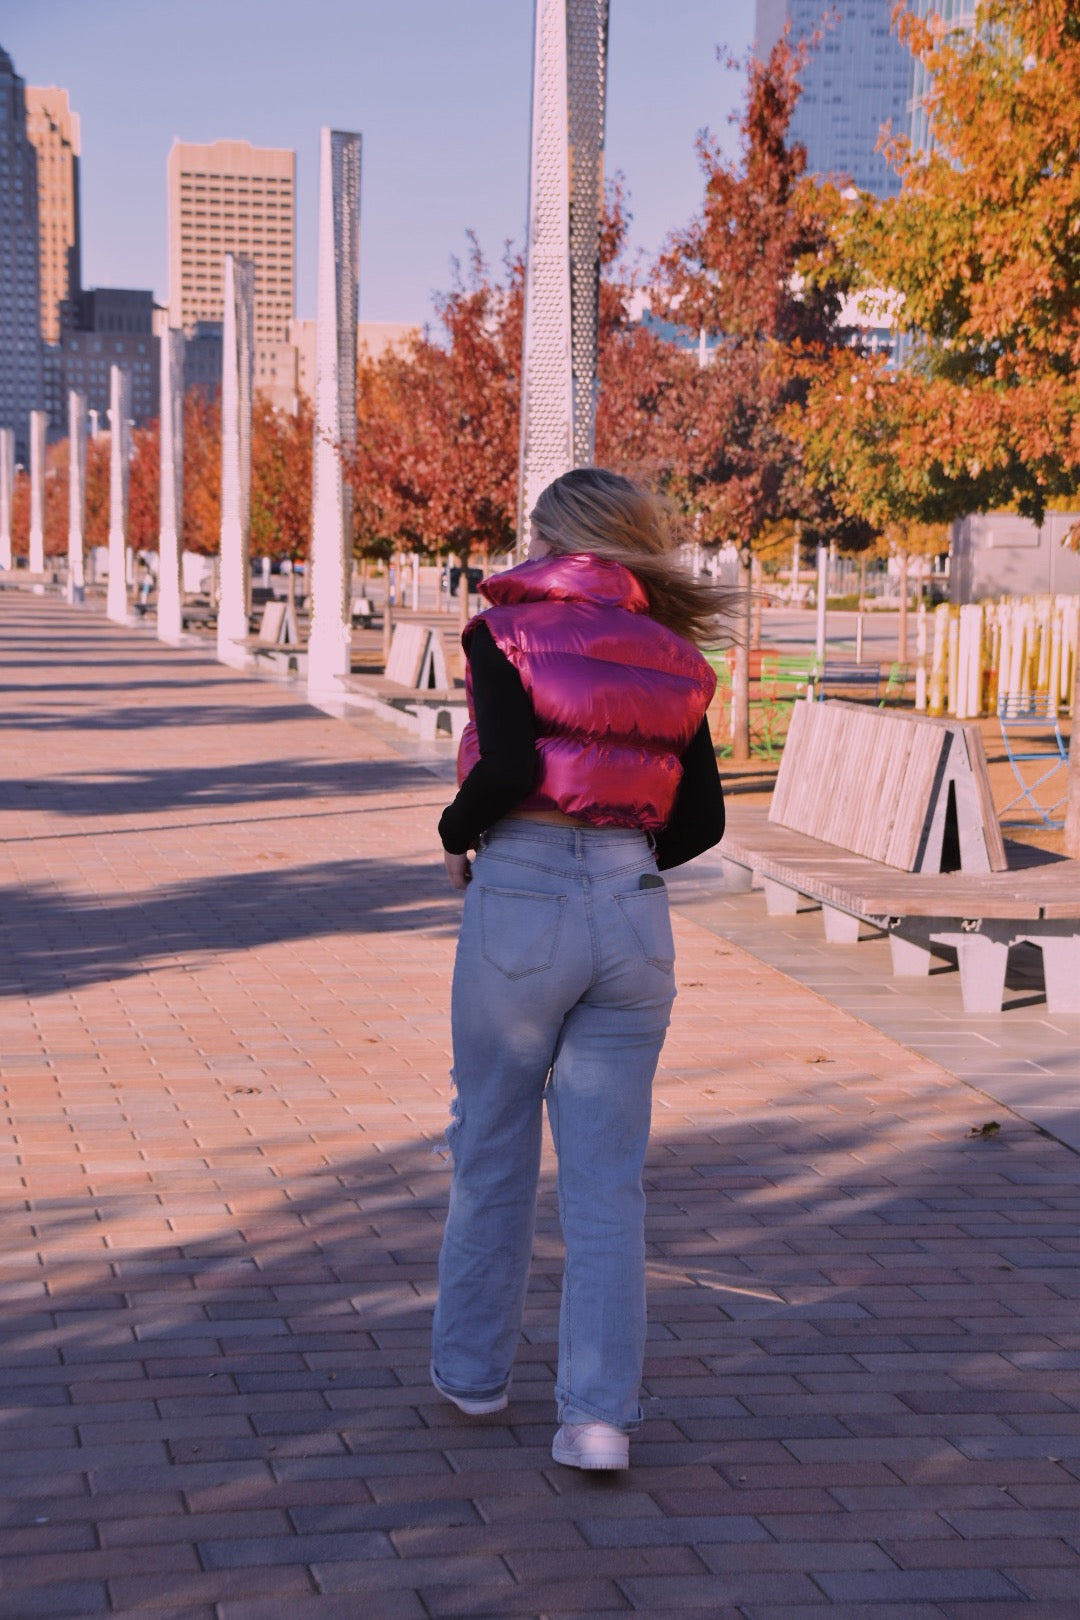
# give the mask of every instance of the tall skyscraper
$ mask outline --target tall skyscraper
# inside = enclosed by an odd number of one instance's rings
[[[934,144],[925,103],[932,86],[931,77],[922,63],[916,60],[914,67],[910,130],[912,145],[916,151],[929,152]],[[973,33],[975,28],[975,0],[915,0],[912,8],[922,19],[934,13],[942,18],[951,33]]]
[[[79,117],[71,111],[67,91],[59,87],[26,87],[26,131],[37,153],[40,327],[44,342],[58,344],[63,321],[68,318],[80,291],[81,277],[79,202]]]
[[[899,179],[875,149],[882,126],[890,122],[895,133],[908,134],[912,96],[913,62],[910,53],[897,39],[890,26],[894,0],[837,0],[838,21],[822,21],[827,8],[821,0],[756,0],[756,53],[764,60],[788,23],[792,42],[822,36],[811,50],[802,78],[803,88],[792,119],[791,136],[806,145],[809,171],[852,182],[857,187],[883,197],[899,192]]]
[[[29,413],[42,405],[42,348],[40,331],[37,164],[35,150],[27,135],[25,82],[17,75],[11,57],[0,48],[0,425],[14,428],[17,458],[25,463],[29,454]]]
[[[156,333],[161,312],[149,290],[98,288],[81,292],[71,321],[64,324],[59,350],[59,373],[64,391],[72,387],[85,395],[89,409],[103,413],[110,408],[110,366],[118,363],[128,372],[132,421],[139,426],[158,416],[159,351]]]
[[[223,263],[226,252],[247,257],[255,263],[255,351],[264,350],[264,365],[271,351],[288,342],[288,326],[295,313],[295,153],[286,150],[257,148],[245,141],[219,141],[207,145],[174,141],[168,158],[169,322],[190,332],[196,324],[223,320]]]

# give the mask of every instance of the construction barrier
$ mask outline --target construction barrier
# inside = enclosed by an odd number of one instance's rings
[[[961,719],[996,713],[1000,698],[1023,699],[1046,696],[1051,714],[1071,712],[1076,675],[1080,598],[1072,595],[1042,595],[960,606],[943,604],[929,614],[921,608],[917,626],[916,707],[934,716],[949,715]]]

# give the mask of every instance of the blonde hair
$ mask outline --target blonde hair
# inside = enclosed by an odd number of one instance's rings
[[[703,646],[730,634],[742,593],[688,573],[677,552],[683,541],[680,520],[669,503],[628,479],[605,469],[588,467],[572,470],[554,481],[541,493],[530,516],[540,540],[555,554],[587,553],[620,563],[637,577],[648,596],[650,616],[690,641]]]

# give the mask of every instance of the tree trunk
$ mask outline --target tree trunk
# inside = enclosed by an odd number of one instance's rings
[[[470,598],[468,572],[469,552],[464,550],[460,554],[460,561],[461,571],[459,583],[459,623],[462,631],[470,617]]]
[[[740,604],[742,621],[736,642],[732,683],[732,762],[738,764],[750,762],[749,685],[749,652],[752,604],[751,590],[752,570],[752,554],[749,546],[744,546],[739,552],[739,585],[742,595]]]
[[[760,647],[762,643],[763,597],[763,567],[760,559],[755,557],[752,561],[751,576],[753,590],[751,636],[751,646]]]
[[[908,554],[902,550],[898,555],[900,596],[897,653],[897,661],[901,664],[907,664],[908,657]]]
[[[865,610],[865,600],[867,569],[867,559],[864,551],[859,557],[859,588],[858,611],[861,615]]]
[[[1077,656],[1075,665],[1068,775],[1068,790],[1064,836],[1066,855],[1080,859],[1080,624],[1078,624]],[[1078,618],[1080,618],[1080,605],[1078,605]]]

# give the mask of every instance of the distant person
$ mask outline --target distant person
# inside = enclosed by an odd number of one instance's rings
[[[732,610],[735,594],[683,570],[673,520],[662,503],[628,480],[601,469],[579,469],[551,483],[535,504],[528,560],[480,585],[491,607],[465,627],[470,716],[459,753],[459,793],[438,824],[450,882],[466,894],[452,990],[455,1101],[448,1133],[454,1177],[440,1259],[431,1372],[436,1389],[469,1415],[504,1409],[523,1315],[533,1235],[545,1098],[558,1160],[558,1198],[565,1247],[553,1457],[583,1470],[627,1468],[630,1433],[638,1426],[646,1325],[643,1166],[650,1126],[651,1088],[674,997],[674,947],[663,871],[718,843],[724,828],[723,797],[706,717],[716,678],[697,647]]]

